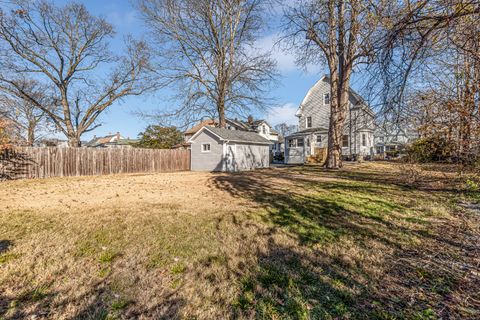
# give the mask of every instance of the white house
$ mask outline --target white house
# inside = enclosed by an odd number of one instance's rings
[[[285,163],[305,163],[308,157],[314,155],[318,149],[327,148],[329,122],[330,118],[330,81],[328,77],[324,76],[309,90],[298,109],[296,113],[299,123],[299,131],[285,137]],[[342,146],[342,154],[347,157],[374,155],[374,143],[375,115],[366,102],[354,91],[350,88],[349,105],[343,133]]]
[[[396,124],[385,123],[377,127],[374,133],[375,153],[381,156],[385,156],[389,152],[403,151],[408,144],[413,142],[414,140],[418,138],[418,134],[414,130],[402,125]]]

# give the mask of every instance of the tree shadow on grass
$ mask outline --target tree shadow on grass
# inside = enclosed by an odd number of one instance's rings
[[[186,303],[184,299],[176,296],[175,293],[171,293],[160,299],[163,303],[148,307],[144,307],[136,305],[134,300],[126,296],[119,294],[110,288],[108,280],[104,279],[91,286],[89,290],[83,294],[72,297],[70,292],[61,292],[49,289],[49,284],[38,285],[31,290],[25,291],[16,296],[7,296],[0,293],[0,319],[26,319],[30,318],[43,319],[54,319],[59,314],[73,308],[76,312],[68,319],[83,320],[94,320],[123,318],[130,319],[135,319],[141,316],[147,319],[177,319],[181,318],[181,312]]]
[[[210,181],[212,188],[218,188],[236,197],[247,199],[260,210],[259,217],[266,224],[285,232],[296,240],[297,246],[290,246],[270,240],[267,249],[258,250],[254,272],[245,274],[241,281],[241,291],[233,305],[240,314],[262,318],[312,318],[316,319],[345,318],[385,319],[402,318],[432,319],[437,317],[475,319],[480,313],[480,308],[475,303],[480,287],[479,281],[473,281],[476,259],[469,255],[465,255],[465,250],[478,253],[480,248],[469,231],[451,222],[436,225],[426,219],[424,225],[417,223],[409,223],[404,214],[420,208],[412,208],[402,200],[394,201],[388,197],[388,192],[404,192],[405,185],[394,189],[395,183],[376,185],[369,179],[360,178],[353,183],[344,177],[338,180],[339,173],[322,172],[323,180],[318,180],[318,176],[307,169],[304,175],[301,171],[284,169],[230,174],[215,175]],[[472,279],[466,287],[466,278]]]

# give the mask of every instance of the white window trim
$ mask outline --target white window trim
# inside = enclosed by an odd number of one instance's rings
[[[209,143],[202,143],[201,146],[201,152],[203,153],[207,153],[211,152],[211,144]],[[206,150],[205,151],[204,146],[207,145],[209,146],[208,150]]]
[[[299,148],[304,148],[305,146],[305,140],[302,136],[301,138],[296,138],[297,142],[296,140],[296,147]],[[298,145],[298,141],[299,141],[302,140],[303,142],[304,143],[300,146]]]
[[[308,128],[312,128],[313,126],[313,120],[311,116],[309,116],[305,118],[305,127]],[[309,127],[308,121],[309,117],[311,120],[311,124]]]
[[[297,146],[297,140],[296,138],[292,138],[290,139],[288,139],[287,144],[289,149],[290,148],[296,148]],[[291,140],[292,140],[293,144],[292,142],[292,146],[290,146],[290,140]]]
[[[323,104],[326,105],[330,105],[331,96],[330,98],[330,95],[329,97],[330,93],[324,93],[323,96]],[[325,103],[325,98],[328,94],[329,98],[329,103]]]
[[[349,148],[351,143],[350,139],[350,135],[342,135],[342,148]],[[347,146],[344,146],[343,141],[343,137],[346,136],[347,136]]]

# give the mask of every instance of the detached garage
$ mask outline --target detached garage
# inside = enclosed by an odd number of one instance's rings
[[[252,170],[258,168],[268,168],[270,159],[269,150],[270,141],[264,138],[255,132],[232,130],[205,126],[194,135],[189,141],[191,145],[191,171],[233,171]]]

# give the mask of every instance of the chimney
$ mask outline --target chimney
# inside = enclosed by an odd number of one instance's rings
[[[247,121],[249,124],[253,124],[253,116],[251,115],[249,115],[247,119]]]

